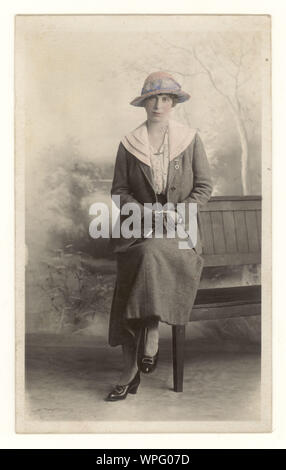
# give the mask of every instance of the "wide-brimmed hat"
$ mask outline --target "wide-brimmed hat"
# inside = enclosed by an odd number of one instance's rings
[[[190,97],[190,95],[182,90],[180,84],[169,74],[167,72],[159,71],[150,74],[146,79],[142,88],[141,95],[132,100],[130,104],[134,106],[144,106],[144,100],[149,97],[159,94],[171,94],[177,96],[177,102],[181,103],[188,100]]]

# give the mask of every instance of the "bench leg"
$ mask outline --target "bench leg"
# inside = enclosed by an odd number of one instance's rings
[[[146,333],[147,328],[142,328],[140,339],[138,347],[137,356],[137,360],[138,368],[140,365],[140,361],[144,354],[145,349]]]
[[[173,360],[173,370],[174,392],[183,392],[183,384],[184,362],[184,352],[185,330],[185,325],[176,325],[172,326]]]

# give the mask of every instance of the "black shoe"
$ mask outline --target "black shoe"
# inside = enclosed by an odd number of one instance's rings
[[[159,347],[157,353],[153,356],[151,356],[143,355],[140,361],[140,369],[143,373],[148,374],[153,372],[156,368],[158,360],[159,352]]]
[[[114,389],[110,392],[106,399],[106,401],[116,401],[126,399],[128,393],[132,394],[136,394],[140,383],[140,371],[138,370],[135,376],[132,380],[132,381],[125,385],[116,385]]]

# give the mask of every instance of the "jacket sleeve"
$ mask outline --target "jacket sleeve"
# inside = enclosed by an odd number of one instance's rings
[[[195,137],[195,142],[194,146],[192,166],[193,166],[194,181],[193,188],[191,192],[187,198],[182,202],[187,203],[196,203],[199,205],[203,205],[208,201],[211,196],[212,190],[213,189],[212,184],[209,165],[205,150],[201,139],[198,132]]]
[[[128,172],[128,168],[127,153],[125,148],[121,142],[118,149],[115,165],[114,173],[111,191],[111,196],[115,195],[120,196],[120,205],[119,209],[121,209],[124,204],[129,203],[134,203],[139,206],[141,213],[142,218],[144,214],[144,206],[140,203],[132,196],[129,185]]]

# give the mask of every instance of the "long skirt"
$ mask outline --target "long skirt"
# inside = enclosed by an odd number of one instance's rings
[[[193,249],[179,249],[178,238],[167,238],[165,234],[163,238],[144,238],[136,241],[125,252],[116,253],[117,269],[117,276],[111,309],[109,328],[109,345],[114,346],[122,344],[129,339],[132,332],[130,328],[130,320],[144,327],[150,319],[156,319],[170,325],[182,325],[188,323],[199,284],[203,266],[203,258]]]

